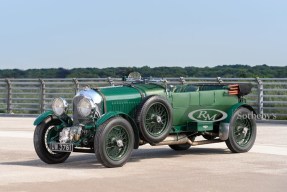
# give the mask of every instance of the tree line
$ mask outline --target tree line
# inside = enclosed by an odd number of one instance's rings
[[[0,78],[95,78],[116,77],[120,78],[127,75],[131,72],[137,71],[144,77],[205,77],[246,78],[258,77],[263,78],[287,78],[287,66],[274,66],[262,65],[252,66],[246,65],[236,64],[234,65],[223,65],[212,67],[195,67],[191,66],[187,67],[155,67],[153,68],[148,66],[138,67],[119,67],[97,68],[77,68],[69,69],[61,68],[39,69],[29,69],[25,70],[15,69],[6,69],[0,70]]]

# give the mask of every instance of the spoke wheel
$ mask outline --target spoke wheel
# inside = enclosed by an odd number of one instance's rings
[[[95,153],[98,160],[101,163],[105,166],[110,168],[123,166],[129,159],[134,146],[134,134],[133,129],[128,121],[121,117],[115,117],[108,120],[98,128],[97,132],[95,136],[94,149],[95,147]]]
[[[161,141],[164,140],[169,133],[172,126],[172,112],[171,107],[167,100],[162,97],[158,96],[150,96],[145,99],[142,104],[139,108],[137,115],[137,122],[141,131],[141,134],[144,139],[145,140],[150,143],[156,143]]]
[[[160,103],[157,102],[157,103],[152,104],[148,110],[147,109],[147,114],[145,120],[145,126],[148,133],[153,136],[156,137],[162,134],[162,133],[167,125],[168,121],[168,111],[164,104]]]
[[[226,141],[226,143],[229,149],[233,152],[238,152],[236,153],[242,152],[246,152],[250,150],[254,144],[256,137],[256,131],[257,131],[256,127],[256,123],[251,111],[249,109],[241,107],[234,113],[231,119],[230,124],[229,137]]]
[[[246,146],[250,140],[251,138],[252,128],[252,124],[250,120],[248,119],[236,119],[235,123],[234,124],[234,130],[233,135],[237,144],[242,147]]]
[[[34,133],[34,139],[33,137],[35,151],[40,159],[44,162],[48,164],[52,164],[61,163],[65,161],[70,155],[70,152],[52,152],[52,151],[49,147],[49,143],[52,141],[57,141],[58,143],[58,140],[57,140],[59,136],[57,131],[55,130],[55,126],[60,124],[62,122],[57,119],[52,119],[52,117],[48,117],[45,121],[36,126]]]
[[[121,126],[115,126],[117,127],[113,127],[107,135],[105,141],[105,148],[107,156],[111,159],[115,161],[117,161],[121,159],[126,153],[128,149],[129,143],[129,135],[125,128]]]

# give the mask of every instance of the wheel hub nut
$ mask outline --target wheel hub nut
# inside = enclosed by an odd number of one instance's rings
[[[123,143],[123,141],[121,140],[116,140],[116,143],[119,148],[120,146],[120,148],[124,146]]]
[[[162,120],[160,116],[156,116],[156,119],[157,123],[162,123]]]

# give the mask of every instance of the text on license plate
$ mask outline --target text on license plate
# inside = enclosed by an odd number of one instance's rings
[[[61,143],[52,143],[50,145],[50,149],[53,151],[70,152],[74,151],[73,150],[73,144]]]

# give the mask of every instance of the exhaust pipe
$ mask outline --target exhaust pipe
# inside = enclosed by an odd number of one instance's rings
[[[161,145],[174,145],[181,144],[192,143],[192,142],[186,135],[182,134],[178,135],[170,135],[165,138],[166,139],[158,143],[152,144],[150,144],[156,146]]]
[[[166,137],[166,139],[161,142],[153,144],[150,144],[154,146],[165,145],[172,145],[185,144],[189,144],[193,146],[206,144],[222,142],[222,140],[218,139],[207,140],[195,141],[190,140],[186,135],[182,134],[178,135],[170,135]]]
[[[196,141],[192,142],[191,146],[192,145],[193,146],[200,145],[209,144],[223,142],[222,140],[218,139],[214,139],[210,140],[206,140]]]

